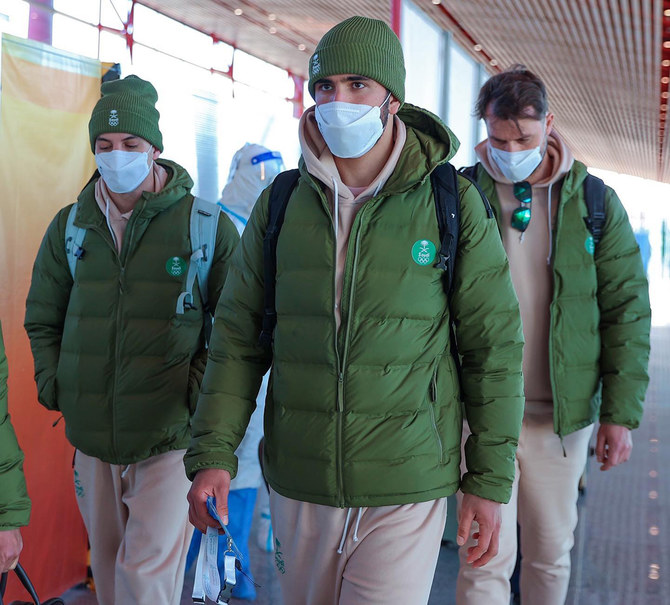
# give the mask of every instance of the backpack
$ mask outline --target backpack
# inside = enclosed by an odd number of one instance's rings
[[[603,233],[606,219],[605,201],[606,189],[604,181],[594,175],[588,174],[583,183],[584,191],[584,197],[587,208],[587,215],[584,219],[586,225],[593,238],[595,247],[600,242]],[[478,163],[473,166],[466,167],[461,169],[460,173],[476,183],[476,177],[480,164]]]
[[[211,318],[213,314],[208,303],[208,279],[213,259],[213,254],[215,247],[220,207],[216,204],[194,196],[190,216],[190,237],[192,253],[190,257],[186,277],[186,288],[179,296],[176,305],[176,314],[183,314],[185,310],[193,306],[193,287],[197,276],[198,285],[205,314],[210,320],[206,324],[206,340],[208,341],[211,330]],[[65,250],[71,275],[74,280],[77,262],[86,254],[83,245],[87,229],[74,225],[77,207],[75,202],[68,215],[65,233]]]
[[[299,177],[299,169],[284,171],[276,177],[271,187],[269,202],[269,215],[268,224],[263,243],[264,279],[264,309],[259,343],[268,350],[271,346],[277,320],[275,301],[276,273],[276,251],[278,238],[284,219],[286,208]],[[440,239],[440,245],[435,266],[443,271],[443,285],[446,293],[451,295],[458,242],[460,219],[460,201],[458,193],[458,174],[454,166],[447,162],[436,167],[430,175]],[[493,212],[488,201],[478,186],[469,175],[463,174],[477,189],[481,195],[486,208],[488,218],[493,218]]]

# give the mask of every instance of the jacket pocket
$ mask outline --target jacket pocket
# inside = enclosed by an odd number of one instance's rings
[[[437,375],[439,366],[439,362],[437,362],[433,371],[429,387],[428,399],[427,403],[431,428],[438,450],[438,457],[440,465],[444,462],[443,445],[437,424],[435,409],[438,399],[438,386]]]

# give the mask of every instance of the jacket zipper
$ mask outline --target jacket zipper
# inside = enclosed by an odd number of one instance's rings
[[[553,347],[554,331],[554,319],[555,315],[554,311],[556,303],[556,291],[554,287],[549,310],[550,314],[549,339],[548,346],[550,377],[550,381],[552,392],[554,419],[554,430],[561,442],[561,446],[565,456],[565,450],[563,444],[563,439],[561,421],[561,412],[557,387],[555,379],[555,360]],[[558,206],[556,210],[556,222],[552,239],[552,249],[550,249],[552,278],[555,284],[554,269],[559,227],[562,218],[563,206],[561,203],[561,196],[559,195]]]
[[[330,221],[331,228],[334,234],[333,245],[334,252],[333,257],[335,262],[333,276],[333,315],[334,349],[336,360],[336,373],[337,377],[336,392],[336,410],[337,414],[336,429],[336,476],[338,507],[344,507],[343,488],[343,469],[341,449],[342,433],[342,419],[344,395],[343,382],[344,384],[344,373],[341,359],[339,351],[337,319],[335,313],[337,286],[337,235],[335,232],[335,226],[332,213],[328,205],[327,200],[319,188],[315,186],[316,191],[320,194],[321,203]]]
[[[343,353],[339,384],[340,388],[338,395],[338,440],[337,465],[338,487],[340,494],[340,506],[344,508],[343,463],[343,447],[342,443],[343,435],[344,394],[343,389],[344,375],[346,371],[352,315],[353,301],[355,289],[358,256],[360,244],[361,234],[360,224],[362,215],[365,209],[361,209],[354,222],[358,222],[355,242],[347,310],[347,318],[343,342]]]
[[[116,309],[116,322],[114,351],[115,366],[111,397],[112,455],[118,459],[118,437],[116,411],[116,404],[119,370],[121,361],[120,346],[120,327],[122,312],[122,297],[124,293],[125,285],[125,266],[122,261],[122,252],[126,251],[125,258],[128,258],[128,250],[136,221],[137,220],[133,220],[141,210],[143,206],[141,199],[132,216],[123,239],[121,251],[118,251],[113,240],[107,237],[103,237],[111,246],[116,256],[119,267],[118,285],[119,297]]]

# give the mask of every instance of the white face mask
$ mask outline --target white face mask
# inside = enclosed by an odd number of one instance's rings
[[[316,106],[315,115],[319,129],[329,149],[334,156],[342,158],[358,158],[368,152],[376,143],[382,135],[384,127],[381,120],[381,107],[390,99],[390,93],[380,106],[373,106],[335,101]]]
[[[505,177],[513,183],[523,181],[534,172],[542,160],[541,146],[526,150],[511,152],[501,150],[491,146],[490,149],[492,157]]]
[[[153,161],[150,154],[153,150],[151,146],[147,152],[134,152],[119,150],[107,152],[95,153],[95,160],[99,171],[106,185],[113,193],[127,193],[133,191],[142,183],[149,173]]]

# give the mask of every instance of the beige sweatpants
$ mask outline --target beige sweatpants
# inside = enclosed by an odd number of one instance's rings
[[[183,465],[184,450],[175,450],[126,466],[109,464],[77,451],[75,459],[75,490],[80,511],[88,533],[91,551],[91,564],[99,605],[179,605],[183,584],[186,556],[193,529],[188,520],[188,506],[186,497],[190,484],[185,475]]]
[[[366,508],[344,509],[302,502],[286,498],[270,490],[270,501],[272,522],[275,539],[275,562],[278,570],[283,600],[286,605],[424,605],[428,602],[446,518],[446,498],[415,504]]]
[[[589,441],[593,430],[592,425],[564,437],[565,457],[559,439],[553,430],[553,416],[549,413],[526,416],[523,422],[516,459],[516,475],[510,502],[502,507],[502,522],[498,555],[486,565],[477,569],[465,563],[466,549],[472,545],[471,539],[459,550],[460,566],[457,584],[457,605],[508,605],[510,600],[510,579],[515,566],[517,554],[517,518],[520,528],[520,544],[522,555],[520,588],[523,605],[563,605],[566,599],[570,575],[570,552],[574,543],[573,533],[577,523],[578,482],[585,468]],[[459,491],[459,502],[463,497]]]

